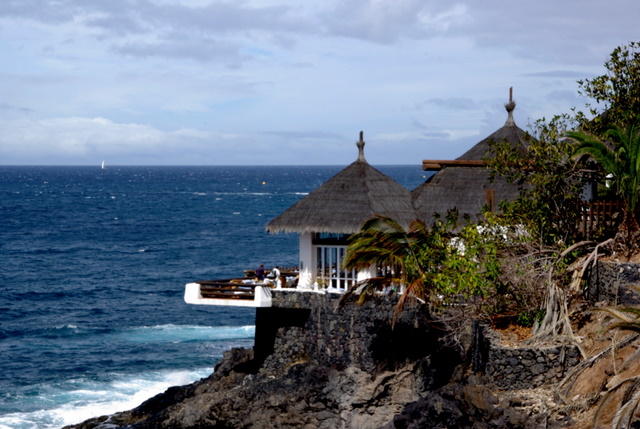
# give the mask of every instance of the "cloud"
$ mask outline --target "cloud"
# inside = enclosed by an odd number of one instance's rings
[[[32,113],[34,110],[26,107],[16,106],[11,104],[0,102],[0,111],[11,112],[28,113]]]
[[[149,1],[131,2],[123,0],[98,1],[94,0],[27,0],[19,2],[0,2],[0,19],[8,19],[35,22],[46,26],[66,28],[73,40],[82,34],[107,43],[115,53],[144,58],[152,56],[203,61],[222,61],[226,66],[230,63],[239,63],[251,57],[245,50],[241,55],[240,50],[251,42],[264,44],[269,43],[281,47],[290,47],[296,38],[287,35],[307,34],[318,29],[306,17],[296,12],[296,8],[284,5],[266,6],[254,6],[244,1],[215,1],[191,5],[180,2],[168,2],[154,3]]]
[[[554,78],[563,78],[580,79],[584,78],[584,74],[580,72],[572,70],[549,70],[547,71],[542,71],[538,72],[526,73],[525,76],[535,77]]]
[[[187,59],[205,62],[219,62],[231,67],[237,66],[239,64],[250,59],[251,57],[241,52],[242,45],[231,41],[221,41],[205,38],[198,40],[193,40],[175,35],[168,35],[160,40],[151,42],[139,41],[131,41],[124,44],[114,45],[113,50],[118,53],[131,56],[143,58],[150,57],[160,57],[178,59]]]
[[[613,0],[607,9],[594,0],[586,0],[579,6],[545,0],[529,3],[488,0],[473,2],[434,0],[230,0],[23,0],[0,2],[0,37],[5,41],[0,57],[0,113],[0,162],[25,163],[37,156],[41,163],[87,163],[106,155],[123,163],[246,163],[257,157],[279,163],[343,163],[353,161],[358,130],[365,130],[368,159],[410,163],[425,156],[454,157],[504,124],[508,88],[514,86],[517,122],[523,129],[528,121],[563,113],[579,103],[576,80],[605,73],[602,65],[613,48],[637,37],[634,20],[640,13],[640,1]]]
[[[614,47],[637,38],[637,34],[633,30],[640,12],[640,2],[620,0],[612,0],[605,9],[598,0],[584,0],[578,5],[571,2],[559,2],[551,0],[541,0],[534,2],[505,3],[501,0],[489,0],[481,2],[468,2],[468,15],[472,18],[463,27],[455,27],[455,34],[471,37],[481,47],[508,51],[520,58],[529,59],[550,63],[560,61],[565,63],[584,64],[592,63],[595,56],[602,57]]]
[[[450,27],[463,24],[467,19],[467,7],[461,4],[451,4],[437,1],[427,2],[419,0],[357,0],[346,2],[341,2],[321,19],[329,35],[367,40],[378,43],[391,43],[401,38],[422,38],[431,37],[447,31]]]
[[[58,160],[63,163],[86,161],[92,158],[117,157],[140,153],[156,154],[168,149],[175,145],[187,146],[195,142],[201,142],[211,138],[210,134],[194,130],[181,129],[173,132],[166,132],[147,125],[127,123],[116,123],[104,118],[69,117],[40,120],[32,120],[4,121],[0,123],[4,132],[0,138],[0,158],[22,164],[30,160]]]
[[[448,98],[432,98],[421,103],[416,107],[419,109],[423,108],[427,105],[432,105],[441,108],[459,111],[468,110],[474,110],[478,108],[477,103],[473,99],[466,97],[452,97]]]
[[[334,140],[339,140],[344,139],[344,136],[338,133],[321,131],[267,131],[262,134],[275,136],[281,138],[301,140],[323,140],[327,139]]]

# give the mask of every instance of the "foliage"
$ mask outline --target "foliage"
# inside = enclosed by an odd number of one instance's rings
[[[543,309],[539,309],[534,311],[526,311],[519,314],[516,319],[517,323],[521,326],[528,327],[532,327],[536,324],[538,324],[543,320],[545,313]]]
[[[640,188],[640,130],[635,122],[629,125],[624,129],[614,124],[600,138],[594,135],[577,131],[567,133],[567,135],[578,143],[574,156],[589,155],[604,169],[605,173],[612,175],[612,181],[617,194],[625,203],[627,209],[631,214],[636,210]]]
[[[524,225],[530,233],[544,245],[561,243],[570,244],[579,239],[579,206],[583,189],[590,178],[584,172],[584,162],[577,163],[572,160],[574,145],[563,137],[567,129],[574,125],[575,121],[567,115],[560,115],[548,122],[543,118],[532,125],[531,132],[524,135],[522,144],[512,143],[505,140],[490,142],[490,154],[485,158],[493,178],[500,177],[511,183],[522,185],[520,196],[515,201],[503,203],[501,207],[505,222]]]
[[[636,212],[640,187],[640,130],[636,123],[631,123],[624,129],[614,124],[603,134],[601,138],[594,135],[577,131],[570,132],[566,134],[578,144],[574,154],[575,158],[588,154],[609,176],[616,194],[624,203],[624,217],[620,227],[619,241],[628,258],[638,249],[635,234],[638,229],[636,217]]]
[[[526,234],[510,235],[508,240],[497,240],[498,234],[488,234],[476,225],[457,226],[450,215],[430,226],[416,220],[407,232],[391,219],[377,218],[369,220],[360,232],[352,237],[344,268],[368,269],[372,264],[386,269],[385,273],[366,281],[346,294],[360,293],[361,300],[373,292],[402,285],[407,288],[400,299],[399,310],[408,298],[415,297],[423,300],[436,310],[446,308],[449,314],[454,309],[481,308],[485,315],[498,314],[512,316],[527,324],[539,322],[535,338],[544,339],[560,336],[572,336],[568,315],[569,283],[581,280],[577,274],[571,281],[570,271],[577,273],[578,265],[586,266],[590,257],[583,257],[577,261],[585,245],[580,227],[582,196],[586,187],[598,178],[593,161],[586,157],[574,158],[576,146],[567,136],[569,129],[599,134],[613,123],[619,124],[618,135],[610,131],[607,138],[632,141],[633,146],[616,155],[631,160],[629,152],[635,150],[637,134],[629,131],[640,111],[640,43],[632,43],[628,46],[616,48],[605,65],[608,71],[605,75],[579,81],[580,94],[592,97],[597,103],[595,107],[587,104],[588,114],[574,111],[574,115],[559,115],[548,121],[544,118],[535,122],[520,142],[496,141],[490,143],[490,152],[486,159],[492,178],[500,177],[521,187],[521,195],[514,201],[501,204],[502,215],[497,219],[489,219],[490,231],[497,225],[510,225],[511,232],[522,227]],[[617,174],[629,189],[636,189],[629,206],[637,205],[638,183],[628,175]]]
[[[585,130],[596,134],[600,134],[614,123],[618,124],[624,128],[636,120],[635,116],[640,110],[640,42],[630,42],[629,45],[615,48],[604,65],[607,70],[606,74],[590,79],[579,80],[578,83],[580,87],[579,94],[593,99],[599,104],[594,107],[587,103],[588,114],[593,118],[588,120],[588,115],[578,111],[576,115]]]
[[[458,212],[451,212],[445,220],[439,219],[429,228],[421,219],[414,221],[407,232],[395,221],[387,217],[374,217],[363,224],[361,231],[352,236],[343,265],[347,269],[369,269],[373,264],[381,271],[381,275],[366,280],[363,284],[351,289],[348,294],[359,293],[361,301],[372,293],[391,287],[404,287],[404,292],[400,298],[399,311],[408,298],[418,298],[436,309],[474,298],[486,297],[494,290],[500,274],[498,251],[502,239],[470,224],[458,229],[456,222]]]
[[[574,110],[574,115],[560,115],[547,122],[544,118],[535,122],[530,134],[525,135],[523,145],[514,147],[507,142],[493,142],[491,155],[487,160],[494,177],[500,176],[513,183],[527,184],[520,198],[503,207],[504,214],[510,221],[523,223],[544,244],[561,243],[570,244],[582,238],[579,229],[580,212],[576,210],[584,185],[599,178],[597,170],[590,174],[584,173],[595,169],[584,156],[574,163],[575,144],[565,138],[568,130],[579,130],[583,135],[602,136],[606,130],[607,138],[630,142],[629,149],[613,151],[615,161],[628,160],[627,165],[620,166],[626,174],[614,174],[617,180],[624,181],[622,192],[629,196],[631,205],[636,205],[638,193],[631,169],[633,162],[638,157],[633,153],[636,148],[637,114],[640,110],[640,43],[632,42],[627,45],[615,48],[604,65],[608,72],[592,79],[579,80],[579,94],[595,100],[595,105],[587,104],[587,113]],[[619,167],[604,168],[606,173],[611,172]],[[600,161],[593,151],[595,161]],[[582,148],[584,154],[588,150]]]
[[[625,203],[630,213],[636,210],[640,188],[640,130],[634,122],[623,129],[614,124],[603,134],[602,139],[594,135],[576,131],[568,132],[567,135],[579,144],[573,156],[577,157],[586,154],[594,158],[605,172],[614,176],[611,180],[618,195]]]
[[[380,274],[352,287],[342,298],[343,302],[351,295],[359,295],[360,303],[374,293],[395,290],[403,291],[396,309],[396,316],[400,313],[408,300],[416,298],[428,304],[430,309],[440,315],[440,319],[454,335],[472,318],[505,318],[527,326],[535,324],[550,327],[545,332],[566,332],[565,313],[549,306],[553,299],[564,295],[558,290],[540,286],[549,283],[557,284],[563,281],[566,254],[548,246],[541,246],[520,229],[499,224],[498,219],[487,213],[486,223],[457,225],[457,212],[452,212],[443,220],[439,219],[429,228],[421,221],[414,221],[407,232],[391,218],[377,217],[365,222],[360,232],[352,236],[343,265],[348,269],[368,270],[373,264],[380,270]],[[550,297],[547,290],[556,290],[556,294]]]

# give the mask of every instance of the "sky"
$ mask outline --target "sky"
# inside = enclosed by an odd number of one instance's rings
[[[465,0],[1,0],[0,9],[0,165],[98,165],[104,160],[107,165],[346,165],[356,160],[359,131],[364,131],[365,157],[371,165],[420,165],[423,159],[454,159],[504,124],[510,86],[517,106],[514,115],[517,125],[526,130],[531,122],[582,107],[589,101],[579,95],[577,81],[606,73],[604,65],[614,48],[640,39],[637,22],[640,14],[639,0],[541,0],[535,1]]]

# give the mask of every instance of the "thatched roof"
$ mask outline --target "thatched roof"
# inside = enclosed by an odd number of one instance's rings
[[[412,191],[413,201],[418,217],[429,223],[433,222],[435,212],[444,217],[449,210],[457,209],[460,215],[469,215],[472,220],[478,220],[483,206],[492,201],[496,210],[500,201],[515,199],[519,193],[519,187],[497,178],[492,182],[489,181],[489,169],[480,163],[470,161],[479,161],[488,154],[490,141],[500,141],[504,139],[510,142],[524,145],[522,138],[525,132],[516,125],[512,113],[515,108],[515,104],[510,96],[510,101],[505,106],[509,116],[503,126],[489,136],[479,142],[453,162],[423,160],[423,167],[435,165],[442,168],[421,185]]]
[[[268,232],[321,232],[351,234],[359,231],[363,222],[376,215],[390,216],[406,228],[416,217],[412,204],[410,191],[383,173],[368,164],[364,157],[364,143],[361,132],[357,144],[359,151],[359,158],[269,223],[266,228]]]

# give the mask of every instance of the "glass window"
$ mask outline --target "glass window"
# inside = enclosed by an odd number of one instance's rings
[[[335,288],[344,290],[352,285],[356,280],[356,270],[343,270],[342,263],[346,254],[346,246],[332,246],[316,245],[317,266],[316,277],[319,286],[323,288]]]

